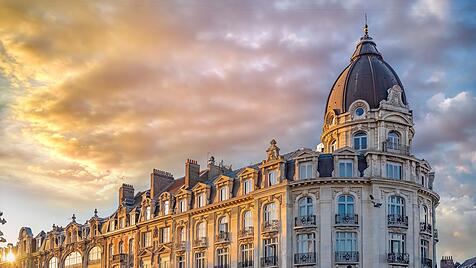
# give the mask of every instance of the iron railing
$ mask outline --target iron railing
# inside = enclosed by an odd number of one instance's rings
[[[316,252],[311,252],[309,253],[295,253],[294,256],[294,264],[312,264],[316,263],[316,256],[317,256]]]
[[[295,217],[295,227],[300,227],[315,226],[316,224],[316,215],[305,215],[307,216],[303,216]]]
[[[262,231],[265,232],[278,232],[279,230],[279,221],[277,220],[273,220],[271,221],[265,221],[262,226]]]
[[[240,238],[247,237],[252,237],[254,234],[254,228],[252,227],[249,227],[245,228],[239,231],[239,236]]]
[[[201,237],[203,238],[199,238],[193,241],[193,246],[196,247],[207,247],[207,238],[205,237]]]
[[[410,147],[402,144],[388,141],[384,141],[382,147],[384,152],[397,153],[395,154],[409,155],[410,153]]]
[[[432,265],[432,260],[428,258],[422,258],[422,267],[425,268],[430,268],[434,267]]]
[[[227,242],[231,241],[228,239],[230,239],[229,232],[222,232],[224,231],[220,232],[216,235],[216,242]]]
[[[335,221],[337,225],[357,225],[358,223],[358,215],[356,214],[336,214],[335,217]]]
[[[112,261],[115,263],[119,262],[121,263],[126,262],[127,258],[127,255],[124,253],[121,253],[113,255],[113,257]]]
[[[253,264],[253,260],[248,260],[244,261],[238,262],[238,268],[249,268],[254,267]]]
[[[420,225],[420,232],[423,233],[427,234],[432,235],[432,226],[430,224],[423,222],[421,222]]]
[[[388,263],[401,264],[408,264],[409,262],[409,254],[407,253],[388,253],[387,258]]]
[[[401,227],[408,227],[408,216],[406,216],[399,214],[389,214],[388,217],[388,226]]]
[[[277,266],[278,264],[278,257],[276,256],[268,256],[266,257],[261,257],[261,266],[264,267],[268,267]]]
[[[335,262],[338,263],[354,263],[359,262],[359,252],[357,251],[339,251],[335,252]]]

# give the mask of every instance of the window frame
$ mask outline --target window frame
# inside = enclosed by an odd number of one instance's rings
[[[339,173],[339,177],[353,177],[354,175],[354,161],[349,159],[343,159],[338,161]],[[350,167],[350,170],[349,169]],[[350,172],[350,175],[349,173]]]
[[[368,150],[368,135],[366,132],[360,131],[353,134],[353,148],[358,151]],[[364,145],[366,146],[363,146]]]

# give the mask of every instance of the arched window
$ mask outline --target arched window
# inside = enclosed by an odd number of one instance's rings
[[[276,206],[275,203],[270,203],[266,205],[265,204],[264,211],[264,221],[268,223],[270,223],[276,220],[277,220],[276,210]]]
[[[276,170],[271,170],[273,171],[269,171],[267,175],[268,181],[268,186],[270,186],[274,185],[278,183],[277,177],[277,173]]]
[[[219,219],[218,232],[220,233],[224,233],[228,232],[228,218],[225,216],[224,216]]]
[[[367,148],[367,134],[364,132],[359,132],[355,134],[353,139],[354,143],[354,149],[357,150],[366,150]]]
[[[388,135],[388,143],[387,148],[394,149],[399,149],[400,145],[400,137],[398,133],[394,131],[390,131]]]
[[[197,226],[197,239],[199,239],[206,238],[207,237],[206,232],[206,222],[200,222]]]
[[[167,201],[164,201],[164,205],[163,210],[164,215],[168,215],[169,213],[170,205],[168,204],[170,204],[169,200],[165,200]]]
[[[341,216],[354,216],[354,197],[351,195],[340,195],[338,199],[338,214]]]
[[[300,217],[304,217],[314,215],[313,210],[313,201],[311,197],[307,196],[299,199],[298,203],[299,209],[298,214]]]
[[[98,246],[94,246],[89,252],[88,259],[90,261],[96,261],[101,259],[101,250]]]
[[[49,261],[49,263],[48,268],[58,268],[58,258],[56,257],[52,257]]]
[[[428,224],[429,222],[428,213],[428,209],[426,205],[422,205],[420,211],[420,222],[423,223]]]
[[[251,211],[248,210],[243,213],[243,224],[244,230],[248,230],[252,228],[253,226],[252,219],[252,215]]]
[[[134,239],[129,239],[128,249],[129,255],[133,256],[134,252]]]
[[[335,140],[331,141],[331,142],[329,146],[329,150],[331,154],[332,153],[336,150],[336,140]]]
[[[179,242],[184,242],[186,241],[186,237],[185,228],[183,227],[179,227],[178,230],[177,237]]]
[[[389,215],[395,215],[404,216],[405,214],[405,202],[403,198],[399,196],[393,195],[389,197],[388,210]]]
[[[82,264],[82,259],[80,253],[76,251],[70,253],[66,258],[64,262],[64,266],[66,267],[78,265],[78,266]]]
[[[119,244],[119,252],[120,254],[124,253],[124,245],[123,241],[120,241]]]

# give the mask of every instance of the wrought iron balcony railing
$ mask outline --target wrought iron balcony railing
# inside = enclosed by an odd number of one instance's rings
[[[198,247],[207,247],[207,238],[205,237],[200,237],[202,238],[195,239],[193,242],[193,246],[197,248]]]
[[[249,227],[245,228],[239,231],[239,237],[242,238],[249,237],[253,237],[254,233],[254,228],[252,227]]]
[[[408,216],[406,216],[398,214],[389,214],[388,217],[388,226],[397,227],[408,227]]]
[[[335,252],[335,262],[338,263],[354,263],[359,262],[359,252],[357,251],[339,251]]]
[[[278,257],[276,256],[269,256],[265,257],[261,257],[261,266],[264,267],[273,267],[278,265]]]
[[[113,257],[112,262],[117,263],[119,262],[122,263],[127,261],[127,254],[123,253],[121,253],[113,255]]]
[[[316,252],[311,252],[309,253],[295,253],[294,256],[294,264],[312,264],[316,263],[316,256],[317,256]]]
[[[279,230],[279,221],[277,220],[273,220],[271,221],[265,221],[262,226],[262,231],[265,232],[278,232]]]
[[[238,262],[238,268],[250,268],[254,267],[253,264],[253,260],[248,260],[244,261]]]
[[[225,242],[229,242],[230,240],[229,232],[219,232],[216,236],[216,242],[220,243]]]
[[[410,153],[410,147],[399,143],[396,143],[388,141],[384,141],[382,147],[384,152],[397,153],[395,154],[409,155]]]
[[[422,258],[422,267],[425,268],[430,268],[434,267],[432,265],[432,260],[428,258]]]
[[[358,215],[356,214],[336,214],[335,217],[335,221],[336,225],[358,225]]]
[[[409,262],[409,254],[407,253],[388,253],[387,258],[387,262],[393,264],[408,264]]]
[[[180,241],[174,244],[174,249],[177,251],[185,251],[185,243],[184,241]]]
[[[316,226],[316,215],[305,215],[307,216],[303,216],[295,217],[295,227],[305,227]]]
[[[420,233],[424,233],[430,235],[434,234],[432,232],[432,226],[430,224],[423,222],[421,222],[420,225]]]

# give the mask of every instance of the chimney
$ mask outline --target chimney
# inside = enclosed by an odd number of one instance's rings
[[[197,180],[199,179],[200,171],[200,166],[197,162],[196,160],[188,159],[187,159],[185,167],[185,187],[188,188],[190,187],[192,179],[193,180]]]
[[[173,175],[171,173],[157,169],[153,169],[153,171],[151,174],[151,181],[150,186],[151,184],[150,193],[150,198],[153,199],[160,193],[160,191],[164,189],[173,183],[174,179]]]
[[[122,185],[119,189],[119,206],[128,205],[132,205],[134,202],[134,189],[132,185],[126,184],[122,184]]]
[[[442,258],[440,262],[440,267],[443,268],[455,268],[455,266],[454,262],[452,258],[452,256],[442,256]]]

